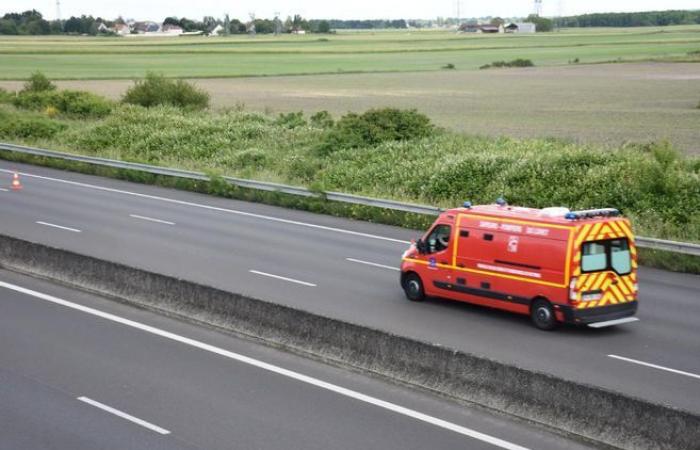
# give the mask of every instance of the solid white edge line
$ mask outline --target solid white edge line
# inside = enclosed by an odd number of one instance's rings
[[[360,260],[352,258],[346,258],[347,261],[353,262],[370,266],[387,269],[396,271],[400,271],[400,268],[371,262],[367,261]]]
[[[307,282],[290,278],[272,274],[255,270],[249,270],[250,273],[257,274],[259,275],[277,279],[286,281],[306,286],[312,287],[316,287],[318,285],[311,283]]]
[[[187,345],[293,379],[311,385],[406,416],[429,424],[509,450],[529,450],[526,448],[486,434],[385,401],[293,371],[192,339],[95,309],[15,285],[0,281],[1,287],[95,316]]]
[[[170,431],[133,416],[111,407],[86,397],[83,396],[76,399],[78,400],[110,413],[124,419],[132,422],[163,435],[170,434]]]
[[[82,231],[78,229],[62,226],[54,224],[41,221],[36,221],[35,223],[46,226],[64,230],[73,232],[77,233],[81,233]]]
[[[9,192],[9,189],[4,188],[0,188],[0,191],[5,192]]]
[[[690,377],[700,379],[700,375],[687,372],[658,365],[645,362],[633,359],[611,354],[608,355],[608,357],[632,363],[648,367],[666,371]]]
[[[57,182],[86,188],[127,195],[181,205],[240,215],[243,216],[267,220],[282,223],[306,227],[356,236],[405,244],[410,244],[410,242],[402,240],[332,227],[291,220],[219,207],[163,197],[110,188],[72,181],[36,175],[20,172],[22,176]],[[0,172],[11,173],[15,172],[0,168]]]
[[[128,215],[132,218],[147,221],[163,224],[170,225],[175,225],[175,223],[173,222],[163,220],[149,217],[132,214]]]

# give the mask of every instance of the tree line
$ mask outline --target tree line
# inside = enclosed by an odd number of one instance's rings
[[[201,31],[208,34],[218,26],[223,27],[223,34],[243,34],[253,32],[263,34],[301,32],[328,33],[334,30],[377,29],[401,29],[411,27],[419,28],[433,25],[433,21],[379,20],[322,20],[314,19],[308,20],[298,15],[291,16],[284,20],[276,17],[272,19],[252,17],[248,22],[226,16],[222,19],[206,16],[201,20],[194,20],[186,18],[168,17],[164,20],[163,25],[177,25],[187,32]],[[37,10],[30,10],[20,13],[7,13],[0,20],[0,35],[98,34],[106,31],[98,29],[101,23],[110,28],[118,23],[124,23],[124,19],[108,20],[91,16],[70,17],[69,19],[48,21]],[[556,22],[559,27],[626,27],[700,24],[700,10],[671,10],[631,13],[597,13],[557,18]],[[552,30],[553,20],[532,15],[524,20],[536,23],[538,32]],[[453,25],[462,22],[456,19],[438,19],[436,23],[440,26]]]
[[[563,17],[558,20],[561,27],[622,27],[655,26],[680,25],[700,24],[700,10],[670,10],[666,11],[635,12],[631,13],[600,13],[586,14],[577,16]]]

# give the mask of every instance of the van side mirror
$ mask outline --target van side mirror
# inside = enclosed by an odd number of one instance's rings
[[[427,253],[427,249],[425,241],[421,240],[423,239],[418,239],[415,244],[416,246],[416,248],[419,254],[425,254]]]

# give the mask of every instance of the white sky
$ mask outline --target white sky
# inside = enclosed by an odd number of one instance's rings
[[[457,0],[352,0],[339,2],[331,0],[238,0],[234,1],[206,0],[61,0],[61,18],[84,14],[112,19],[120,15],[125,18],[161,20],[168,16],[186,17],[200,20],[203,15],[221,17],[228,12],[232,18],[245,19],[251,11],[259,17],[272,17],[275,12],[280,12],[283,16],[299,14],[306,18],[328,18],[351,19],[382,18],[414,18],[457,17]],[[547,16],[580,14],[591,12],[611,12],[680,9],[700,9],[700,0],[543,0],[543,15]],[[461,0],[460,17],[502,16],[507,17],[525,16],[533,11],[533,0]],[[18,12],[30,9],[37,9],[48,19],[56,18],[56,0],[0,0],[0,15],[10,12]]]

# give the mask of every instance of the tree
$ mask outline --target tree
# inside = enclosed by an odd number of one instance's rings
[[[494,26],[501,26],[505,24],[505,20],[500,17],[496,17],[491,20],[490,24]]]
[[[18,33],[17,26],[13,20],[2,18],[4,19],[0,19],[0,35],[17,35]]]
[[[553,30],[553,20],[549,19],[532,14],[526,18],[525,22],[530,22],[536,24],[536,32],[548,32]]]
[[[177,17],[166,17],[164,21],[163,20],[163,25],[179,26],[181,26],[180,21]]]
[[[231,34],[231,22],[228,14],[225,14],[224,20],[223,23],[223,30],[222,35],[227,35]]]
[[[325,20],[321,20],[318,24],[317,32],[320,33],[330,33],[330,26],[329,22]]]
[[[210,32],[219,24],[218,20],[211,16],[204,16],[202,22],[204,30],[202,31]]]

